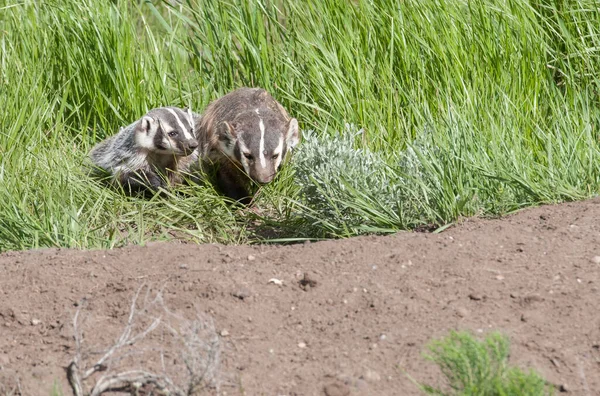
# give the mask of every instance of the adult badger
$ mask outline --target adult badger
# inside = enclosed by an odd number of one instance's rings
[[[253,197],[252,188],[253,184],[266,184],[273,180],[288,152],[300,142],[300,135],[297,119],[290,117],[286,110],[264,89],[244,87],[231,92],[211,102],[196,122],[196,136],[200,145],[199,151],[200,160],[198,164],[203,171],[213,175],[218,189],[227,196],[244,204],[250,203]]]
[[[115,135],[97,144],[91,151],[89,156],[96,170],[109,174],[112,181],[122,185],[126,193],[131,194],[142,193],[146,195],[155,193],[160,187],[165,188],[181,182],[180,170],[186,169],[191,161],[197,160],[197,151],[198,143],[194,134],[194,118],[191,110],[174,107],[159,107],[151,110],[140,119],[122,129]]]

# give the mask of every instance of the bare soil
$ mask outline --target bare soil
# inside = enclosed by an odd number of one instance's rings
[[[71,394],[64,370],[75,354],[72,321],[78,307],[86,318],[85,345],[99,349],[108,348],[125,327],[133,295],[143,283],[163,292],[165,304],[174,312],[192,317],[199,312],[212,317],[220,342],[220,395],[421,395],[413,380],[440,385],[444,382],[437,367],[423,358],[427,341],[447,335],[451,329],[468,330],[481,337],[492,331],[501,331],[511,338],[511,364],[536,370],[559,389],[573,395],[600,395],[600,199],[528,209],[502,219],[470,219],[439,234],[405,233],[382,237],[367,237],[284,246],[234,246],[161,243],[105,251],[51,250],[0,253],[0,391],[18,390],[15,394],[49,396],[55,385],[65,395]]]

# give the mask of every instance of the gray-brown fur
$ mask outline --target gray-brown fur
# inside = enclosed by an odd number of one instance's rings
[[[227,196],[243,203],[250,203],[252,196],[252,185],[268,183],[272,181],[289,151],[299,143],[300,135],[296,118],[290,117],[286,110],[264,89],[256,88],[240,88],[212,102],[206,109],[197,123],[196,133],[200,146],[200,161],[203,169],[214,174],[217,187]]]
[[[186,169],[190,163],[196,160],[198,143],[194,131],[195,127],[193,114],[187,109],[182,109],[175,107],[162,107],[151,110],[140,119],[122,129],[115,135],[97,144],[91,151],[89,156],[96,170],[111,176],[112,181],[121,184],[127,193],[131,194],[140,193],[153,193],[161,187],[166,189],[170,185],[178,184],[181,180],[180,169]]]

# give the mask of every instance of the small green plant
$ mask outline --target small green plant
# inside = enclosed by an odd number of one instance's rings
[[[432,342],[427,346],[431,354],[425,357],[437,364],[448,381],[450,392],[427,385],[420,385],[422,390],[429,395],[498,396],[533,396],[552,395],[552,389],[540,375],[533,371],[525,373],[518,367],[508,367],[509,349],[509,341],[507,337],[499,333],[491,333],[482,341],[478,341],[469,333],[452,331],[449,336]]]

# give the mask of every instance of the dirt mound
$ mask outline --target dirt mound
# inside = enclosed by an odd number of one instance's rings
[[[600,224],[600,200],[530,209],[500,220],[469,220],[440,234],[403,233],[386,237],[369,237],[286,246],[231,246],[164,243],[106,251],[46,250],[0,254],[0,383],[7,387],[18,383],[23,395],[49,395],[55,383],[70,395],[64,368],[75,354],[72,321],[83,297],[87,302],[80,312],[87,318],[86,345],[100,350],[111,345],[123,330],[134,294],[143,283],[163,292],[164,303],[174,312],[184,316],[203,312],[211,317],[220,341],[220,392],[229,395],[414,395],[421,394],[409,377],[436,385],[442,381],[436,367],[422,358],[425,343],[454,329],[465,329],[477,334],[499,329],[510,337],[512,345],[511,364],[538,370],[548,380],[572,394],[590,395],[600,391]]]

